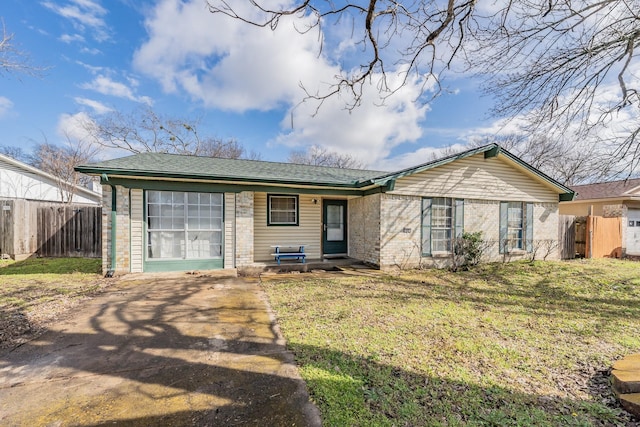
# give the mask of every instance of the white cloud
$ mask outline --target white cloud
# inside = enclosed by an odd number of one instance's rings
[[[101,73],[105,71],[104,67],[97,66],[93,66],[85,63],[81,61],[76,61],[77,64],[80,65],[90,72],[91,74],[95,75],[99,73]]]
[[[65,43],[69,44],[73,42],[83,42],[86,40],[85,39],[82,35],[78,34],[63,34],[63,35],[59,37],[59,40]]]
[[[102,94],[126,99],[151,105],[152,101],[151,98],[144,96],[137,96],[131,87],[123,83],[115,81],[104,75],[99,75],[90,82],[84,83],[80,85],[81,88],[95,91]]]
[[[98,2],[93,0],[69,0],[66,2],[56,2],[47,0],[40,3],[45,7],[57,14],[71,21],[76,29],[80,31],[85,31],[88,29],[91,33],[92,37],[98,41],[104,41],[109,39],[108,30],[104,17],[108,11]]]
[[[0,118],[5,116],[12,109],[14,104],[13,103],[10,99],[6,98],[7,97],[0,96]]]
[[[73,114],[62,114],[59,118],[57,128],[57,133],[62,136],[71,140],[85,141],[85,140],[90,139],[90,134],[87,130],[91,125],[95,123],[91,117],[84,112]]]
[[[102,51],[96,48],[89,48],[85,47],[80,50],[83,54],[84,53],[91,55],[97,55],[102,53]]]
[[[377,164],[391,152],[392,148],[406,142],[416,142],[422,135],[420,124],[429,110],[428,106],[414,101],[419,92],[421,81],[412,79],[392,97],[388,98],[383,106],[376,104],[378,93],[376,85],[372,83],[364,88],[363,105],[351,111],[345,110],[343,100],[339,97],[332,97],[326,100],[324,105],[315,113],[315,105],[308,103],[301,104],[289,112],[293,114],[293,130],[279,137],[276,142],[292,147],[317,144],[342,154],[349,154],[371,166]],[[290,127],[289,113],[282,124],[283,128]]]
[[[113,111],[113,109],[97,101],[91,99],[79,97],[75,97],[74,100],[77,104],[86,106],[90,108],[97,114],[105,114],[109,112]]]
[[[350,112],[344,110],[344,100],[337,96],[329,98],[314,117],[316,105],[300,102],[305,96],[301,84],[311,93],[327,88],[343,71],[320,52],[319,34],[315,30],[302,35],[287,18],[282,18],[276,31],[247,25],[239,21],[208,13],[200,1],[161,0],[144,22],[149,38],[135,53],[133,62],[137,70],[159,81],[165,92],[185,92],[208,107],[239,112],[250,110],[283,111],[283,133],[271,142],[301,148],[316,144],[341,153],[350,153],[365,162],[372,163],[387,155],[393,147],[405,142],[413,142],[421,136],[420,124],[428,110],[418,99],[422,89],[420,80],[412,80],[382,106],[377,106],[381,101],[374,83],[365,88],[362,106]],[[248,2],[235,2],[234,7],[245,8],[244,13],[253,10]],[[337,51],[351,51],[354,47],[345,43],[336,47]],[[390,67],[388,76],[393,80],[399,79]],[[294,115],[294,129],[290,130],[290,114]],[[297,20],[298,29],[304,25]]]
[[[454,144],[449,147],[422,147],[414,151],[405,153],[389,158],[383,159],[374,164],[374,169],[393,171],[396,171],[426,163],[438,158],[444,157],[447,154],[442,154],[446,150],[451,150],[451,152],[458,152],[469,148],[463,144]]]

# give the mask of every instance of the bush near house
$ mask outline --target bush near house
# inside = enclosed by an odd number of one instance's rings
[[[609,375],[612,362],[631,352],[640,352],[640,263],[615,260],[582,260],[567,262],[521,262],[475,266],[470,271],[422,270],[391,276],[375,272],[365,275],[350,274],[318,276],[263,277],[264,285],[283,332],[327,426],[456,426],[460,425],[585,426],[627,426],[638,425],[619,406],[611,391]]]

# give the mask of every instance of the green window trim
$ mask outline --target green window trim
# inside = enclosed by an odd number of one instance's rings
[[[267,226],[299,226],[299,213],[300,209],[299,202],[299,195],[283,194],[267,194]]]
[[[422,197],[421,234],[421,253],[423,257],[427,257],[431,256],[435,253],[450,254],[452,251],[454,239],[461,237],[464,231],[464,199],[458,199],[438,197]],[[434,228],[438,231],[441,236],[443,232],[449,235],[450,242],[447,243],[448,248],[444,251],[433,251],[434,235]],[[438,212],[446,212],[449,207],[451,214],[439,219],[440,224],[444,218],[444,220],[450,219],[450,225],[436,227],[434,224],[434,202],[441,202],[435,206],[439,206]],[[437,240],[442,241],[442,239]]]
[[[221,199],[221,232],[220,255],[199,258],[189,256],[185,247],[185,258],[151,258],[148,253],[149,247],[149,197],[148,192],[152,190],[145,190],[143,193],[143,253],[143,271],[148,272],[181,271],[185,271],[197,269],[219,269],[224,268],[225,246],[225,200],[224,193],[212,192],[177,192],[164,190],[168,192],[179,193],[184,193],[184,201],[188,204],[188,193],[201,193],[215,195],[220,195]],[[185,223],[185,234],[189,230],[188,223]],[[187,210],[185,210],[185,214],[188,218]],[[194,231],[200,231],[199,228]],[[163,191],[163,190],[154,190],[155,191]]]

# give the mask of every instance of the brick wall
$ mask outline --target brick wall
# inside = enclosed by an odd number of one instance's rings
[[[130,248],[130,204],[129,189],[120,186],[116,186],[116,252],[116,272],[121,273],[126,273],[130,272],[130,257],[131,253]]]
[[[107,185],[103,185],[102,194],[102,271],[104,275],[110,269],[111,263],[111,203],[112,199],[111,192],[111,186]]]
[[[235,211],[236,225],[236,266],[250,266],[254,261],[254,192],[247,191],[236,194],[236,207]]]
[[[413,196],[381,194],[380,217],[381,231],[380,242],[380,267],[385,268],[391,267],[406,268],[417,267],[421,260],[421,220],[422,198]]]
[[[380,253],[378,265],[382,268],[443,267],[450,262],[449,257],[422,257],[421,238],[421,215],[422,197],[380,194]],[[504,255],[499,253],[499,221],[500,201],[493,201],[466,199],[464,203],[464,230],[468,232],[481,231],[486,247],[484,261],[500,261],[505,259]],[[557,243],[558,239],[558,203],[534,203],[534,222],[533,226],[534,238],[534,247],[537,251],[536,256],[540,259],[546,254],[548,259],[558,259]],[[523,252],[516,254],[509,254],[508,260],[527,258],[531,257],[530,253]],[[357,258],[360,252],[354,251],[352,256]],[[361,221],[357,216],[351,220]],[[357,239],[360,237],[356,234],[352,238]],[[352,204],[357,207],[357,203]]]
[[[348,232],[349,256],[353,258],[377,265],[380,265],[380,193],[367,196],[348,200]]]
[[[115,272],[120,274],[130,272],[130,259],[131,253],[130,230],[130,205],[129,190],[121,186],[116,186],[116,249]],[[112,229],[111,218],[112,208],[111,204],[112,200],[112,189],[110,185],[103,185],[102,236],[103,241],[102,246],[103,260],[102,264],[103,274],[112,268],[111,250],[112,246],[111,237]]]

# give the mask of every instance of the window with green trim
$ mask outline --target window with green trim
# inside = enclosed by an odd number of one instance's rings
[[[508,253],[516,251],[524,251],[531,252],[533,245],[533,203],[518,202],[510,201],[500,203],[500,240],[499,245],[500,253]]]
[[[454,239],[461,236],[463,231],[464,203],[463,199],[456,199],[440,197],[423,198],[422,203],[422,255],[427,256],[440,253],[451,253]]]
[[[283,225],[286,226],[295,226],[299,225],[299,199],[298,195],[283,195],[267,194],[268,213],[267,211],[268,225],[271,226]]]
[[[213,259],[222,257],[223,199],[221,193],[174,192],[169,191],[147,191],[147,259]]]

